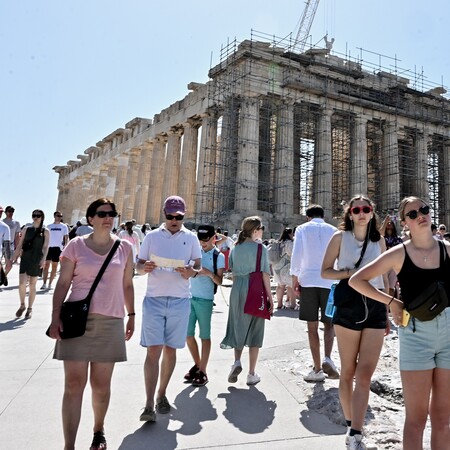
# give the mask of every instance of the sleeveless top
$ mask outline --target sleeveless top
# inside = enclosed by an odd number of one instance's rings
[[[445,246],[442,242],[438,241],[440,249],[440,263],[438,268],[430,269],[425,269],[417,267],[413,262],[409,256],[404,243],[403,244],[405,255],[404,261],[401,269],[397,276],[401,289],[401,294],[402,300],[407,307],[412,300],[416,297],[434,281],[440,281],[444,282],[447,294],[450,299],[450,285],[449,281],[450,275],[450,259],[448,256]]]
[[[361,242],[356,239],[351,231],[343,231],[339,254],[337,260],[337,266],[339,270],[353,269],[360,258],[361,252],[364,242]],[[373,242],[369,240],[367,247],[362,260],[359,266],[359,268],[363,267],[377,258],[381,253],[380,242]],[[385,288],[382,275],[370,280],[371,285],[378,289],[382,289]]]

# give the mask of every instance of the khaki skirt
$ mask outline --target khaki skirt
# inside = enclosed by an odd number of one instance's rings
[[[85,335],[75,338],[60,340],[56,342],[53,358],[59,360],[67,360],[97,362],[117,362],[126,361],[126,356],[125,337],[123,319],[105,316],[97,314],[89,314],[86,327]]]

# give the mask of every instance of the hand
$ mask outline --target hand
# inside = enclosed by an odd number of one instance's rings
[[[49,332],[49,337],[53,339],[60,340],[61,340],[60,331],[60,322],[58,318],[58,321],[52,321],[50,325]]]
[[[195,276],[198,272],[199,271],[195,269],[191,266],[189,265],[185,265],[187,266],[175,268],[175,271],[179,273],[184,279],[188,279]]]
[[[396,299],[391,303],[390,308],[391,312],[394,322],[397,326],[401,325],[403,313],[403,303],[399,301]]]
[[[125,339],[126,341],[130,340],[134,333],[135,325],[135,316],[129,316],[126,326],[125,333]]]
[[[150,273],[158,266],[152,261],[147,261],[149,260],[145,261],[143,269],[145,273]]]

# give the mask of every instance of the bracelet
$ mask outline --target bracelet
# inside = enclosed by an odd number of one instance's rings
[[[193,277],[194,279],[198,274],[199,273],[197,270],[195,274]]]
[[[390,306],[390,304],[394,301],[395,297],[393,296],[387,305]]]
[[[128,313],[128,316],[134,316],[137,314],[134,312],[132,313]]]

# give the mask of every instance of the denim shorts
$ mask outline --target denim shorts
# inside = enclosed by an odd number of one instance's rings
[[[211,335],[211,321],[213,306],[213,300],[203,299],[204,298],[193,297],[191,300],[191,305],[187,335],[188,336],[195,336],[195,329],[196,323],[198,320],[199,328],[199,335],[200,339],[210,339]]]
[[[186,340],[187,329],[190,311],[190,298],[164,297],[145,297],[143,302],[142,315],[141,346],[145,347],[154,346],[165,345],[172,348],[184,348]]]
[[[399,337],[400,345],[399,356],[400,370],[408,371],[417,370],[430,370],[435,368],[450,369],[450,307],[447,307],[444,311],[432,320],[424,322],[417,319],[410,318],[409,323],[406,327],[399,327]]]

